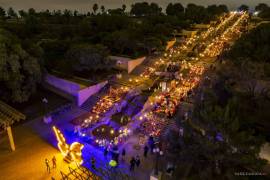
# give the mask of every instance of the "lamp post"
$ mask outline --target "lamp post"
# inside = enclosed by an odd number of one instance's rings
[[[163,155],[163,151],[162,151],[157,147],[153,149],[153,151],[156,155],[155,169],[154,172],[155,175],[158,176],[158,166],[159,156],[162,156]]]

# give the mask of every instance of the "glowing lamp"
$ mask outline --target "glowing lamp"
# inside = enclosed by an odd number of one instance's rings
[[[117,166],[117,162],[114,160],[110,160],[109,165],[112,167],[116,167]]]

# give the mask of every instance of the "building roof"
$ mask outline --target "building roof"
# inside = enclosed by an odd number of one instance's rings
[[[16,122],[19,122],[20,120],[24,120],[26,119],[25,115],[21,113],[15,109],[8,105],[2,101],[0,101],[0,129],[4,129],[4,130],[9,126],[10,126]]]

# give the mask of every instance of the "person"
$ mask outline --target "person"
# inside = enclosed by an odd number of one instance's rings
[[[153,153],[153,149],[155,148],[154,140],[153,136],[150,136],[148,142],[149,145],[151,150],[151,153]]]
[[[106,147],[105,146],[104,152],[104,156],[107,157],[108,152],[108,148]]]
[[[95,158],[93,156],[91,159],[91,166],[94,170],[96,168],[95,165]]]
[[[50,170],[49,161],[46,157],[45,162],[47,170],[47,172],[51,173],[50,172]]]
[[[115,161],[118,163],[119,162],[118,158],[119,160],[119,151],[117,149],[117,152],[115,154]]]
[[[145,145],[144,148],[144,157],[147,158],[147,156],[149,149],[147,145]]]
[[[126,154],[125,148],[123,148],[122,151],[122,158],[123,160]]]
[[[174,169],[174,165],[172,163],[168,163],[167,165],[166,172],[168,175],[172,176],[173,173],[175,168]]]
[[[140,159],[138,155],[137,154],[135,161],[137,167],[139,167],[140,163]]]
[[[56,159],[54,155],[52,159],[53,168],[56,168]]]
[[[134,157],[132,157],[130,161],[130,171],[133,171],[134,170],[136,161]]]

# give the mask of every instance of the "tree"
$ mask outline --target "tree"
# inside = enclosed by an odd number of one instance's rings
[[[94,13],[95,15],[97,11],[99,7],[98,8],[98,4],[95,3],[92,8]]]
[[[228,7],[226,5],[222,4],[217,7],[221,10],[220,11],[225,13],[229,12]]]
[[[33,8],[29,8],[28,11],[28,15],[30,15],[35,16],[36,14],[36,10]]]
[[[250,171],[254,171],[262,169],[267,162],[259,157],[260,148],[265,141],[263,137],[258,137],[252,129],[254,128],[254,124],[247,128],[245,119],[239,119],[238,113],[239,109],[239,103],[233,99],[224,107],[218,106],[215,102],[211,102],[206,105],[201,107],[198,103],[195,103],[195,111],[200,113],[195,113],[193,118],[181,124],[181,127],[184,127],[184,133],[183,137],[179,138],[179,135],[171,132],[166,139],[169,143],[169,153],[173,155],[172,158],[176,161],[178,166],[183,166],[190,165],[190,169],[187,177],[191,179],[213,179],[218,177],[222,177],[222,179],[232,179],[236,170],[243,171],[243,170]],[[197,129],[203,129],[206,134],[203,134]]]
[[[147,2],[141,2],[143,3],[138,3],[132,4],[130,13],[133,15],[138,16],[151,16],[160,15],[162,11],[162,8],[161,8],[155,3],[148,4]]]
[[[124,13],[126,9],[126,5],[124,4],[123,3],[122,8],[122,9]]]
[[[108,9],[108,13],[111,15],[123,15],[124,13],[122,9],[120,8],[116,8],[118,9]]]
[[[182,4],[178,3],[172,4],[173,3],[169,3],[166,9],[166,13],[167,15],[178,16],[183,14],[184,12],[184,6],[183,8]]]
[[[17,18],[17,13],[12,9],[14,8],[10,7],[7,12],[8,16],[8,17],[13,18]]]
[[[207,16],[207,12],[205,8],[202,6],[198,6],[194,4],[190,3],[192,4],[188,4],[186,8],[185,14],[186,18],[192,21],[193,22],[197,23],[201,23],[205,20]]]
[[[6,99],[7,101],[18,102],[23,102],[28,100],[30,96],[34,93],[36,89],[36,85],[40,80],[41,76],[41,72],[40,68],[39,61],[38,62],[39,57],[35,57],[31,55],[24,49],[22,47],[19,40],[15,36],[4,30],[0,28],[0,88],[0,93],[1,97]]]
[[[259,12],[267,10],[269,7],[267,4],[263,3],[259,3],[255,8],[256,11],[261,11]]]
[[[65,56],[68,62],[67,63],[71,64],[72,67],[74,71],[78,72],[92,70],[101,69],[105,69],[110,67],[110,62],[108,59],[108,52],[106,48],[104,46],[100,45],[79,44],[77,44],[70,47]]]
[[[244,4],[242,5],[237,9],[240,11],[249,11],[249,6],[248,6]]]
[[[100,9],[101,9],[102,14],[106,13],[105,12],[105,8],[103,4]]]
[[[72,11],[70,10],[65,9],[63,13],[63,16],[67,18],[70,18],[72,15]]]
[[[23,10],[19,10],[18,12],[21,17],[24,18],[27,16],[27,12],[26,12]]]
[[[77,17],[79,13],[78,12],[77,10],[74,10],[73,15],[75,17]]]
[[[108,46],[108,47],[112,47],[113,52],[119,54],[124,54],[125,50],[129,49],[130,45],[130,35],[128,31],[124,30],[120,31],[116,31],[112,33],[105,38],[104,39],[104,44]]]
[[[144,46],[148,53],[150,55],[153,50],[157,50],[162,47],[162,43],[160,39],[153,37],[149,37],[151,38],[146,38],[144,42]]]
[[[6,15],[6,14],[5,10],[1,7],[0,8],[0,18],[4,18]]]
[[[268,39],[270,38],[270,24],[263,24],[250,31],[250,33],[244,35],[239,39],[236,41],[234,45],[228,53],[228,56],[236,62],[242,62],[250,60],[256,62],[265,62],[269,63],[270,57],[269,51],[270,47],[270,43]]]
[[[160,15],[162,11],[162,8],[160,7],[159,6],[157,3],[151,3],[150,6],[150,14],[148,15]]]

